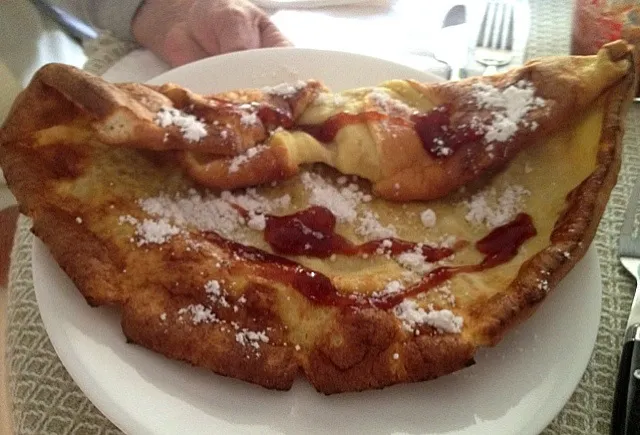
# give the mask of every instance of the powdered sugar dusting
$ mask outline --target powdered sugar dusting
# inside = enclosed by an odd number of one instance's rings
[[[510,185],[498,196],[496,190],[493,188],[476,193],[469,200],[465,201],[468,211],[465,217],[467,221],[473,224],[484,224],[491,229],[505,224],[512,220],[523,208],[525,203],[525,199],[531,193],[521,185]]]
[[[386,226],[380,223],[378,215],[369,210],[364,210],[358,218],[359,225],[355,229],[356,233],[363,236],[378,239],[383,239],[395,237],[397,236],[396,228],[390,224]]]
[[[207,136],[207,130],[205,124],[193,115],[187,114],[177,109],[170,107],[162,107],[156,114],[155,120],[156,124],[163,128],[173,125],[177,126],[185,139],[190,142],[197,142]]]
[[[435,266],[431,263],[426,260],[422,253],[412,251],[408,251],[398,255],[395,260],[402,266],[408,270],[420,274],[425,274],[431,271]]]
[[[217,197],[203,197],[193,189],[186,196],[178,195],[172,197],[167,195],[161,195],[139,201],[141,208],[150,215],[158,218],[172,221],[176,226],[190,226],[203,231],[215,231],[224,236],[231,236],[245,221],[236,209],[228,202]]]
[[[259,194],[255,188],[247,188],[244,194],[237,192],[223,191],[220,196],[221,199],[229,203],[238,205],[250,213],[265,213],[288,207],[291,202],[291,197],[289,194],[285,194],[279,197],[272,199],[268,199],[264,196]]]
[[[210,301],[221,306],[226,308],[230,307],[230,303],[227,300],[228,293],[225,291],[217,280],[211,280],[204,284],[205,291]]]
[[[433,228],[436,224],[436,216],[435,212],[431,209],[427,209],[422,212],[421,211],[420,217],[422,224],[427,228]]]
[[[127,223],[135,227],[136,242],[138,246],[143,246],[149,244],[162,244],[166,242],[172,237],[180,233],[181,229],[178,227],[171,224],[165,219],[155,220],[149,219],[145,219],[141,221],[129,215],[119,216],[119,224]]]
[[[285,97],[290,97],[294,95],[298,92],[303,89],[307,86],[307,82],[300,80],[293,83],[282,83],[272,86],[263,87],[261,90],[265,93]]]
[[[210,280],[204,286],[206,293],[217,297],[221,295],[221,287],[218,281],[216,280]]]
[[[460,333],[462,329],[464,321],[462,317],[456,315],[450,310],[446,309],[438,310],[429,305],[426,310],[418,305],[415,301],[406,299],[394,308],[394,313],[397,318],[401,320],[405,329],[411,332],[417,332],[416,328],[425,324],[433,327],[441,332],[456,333]]]
[[[163,194],[153,197],[142,199],[137,202],[142,210],[152,217],[140,220],[129,215],[119,216],[119,223],[134,225],[138,246],[149,244],[161,244],[166,242],[172,237],[182,232],[187,227],[202,231],[214,231],[225,237],[233,238],[237,231],[245,226],[257,230],[263,230],[265,223],[264,213],[272,212],[290,206],[291,199],[288,194],[274,199],[269,199],[261,195],[254,189],[247,189],[245,193],[232,193],[226,190],[218,196],[212,194],[202,195],[193,189],[184,194],[179,194],[172,196]],[[240,206],[248,212],[249,219],[245,220],[233,204]]]
[[[550,288],[548,281],[545,279],[538,279],[537,282],[537,288],[544,291],[545,293],[549,292]]]
[[[182,308],[178,311],[178,315],[181,316],[188,315],[190,319],[193,324],[197,325],[201,323],[214,323],[218,321],[217,317],[210,308],[205,306],[201,304],[191,304],[186,307]]]
[[[373,88],[368,96],[372,101],[375,104],[386,114],[398,116],[406,115],[410,115],[416,112],[416,109],[412,108],[400,100],[394,98],[387,92],[381,88]]]
[[[257,113],[254,111],[241,111],[241,114],[240,121],[243,126],[250,126],[255,125],[259,123],[259,119]]]
[[[309,203],[313,205],[323,206],[331,211],[339,222],[351,222],[355,221],[357,214],[356,207],[361,202],[362,194],[356,190],[348,189],[346,187],[339,189],[332,185],[319,175],[305,171],[300,177],[305,188],[310,194],[309,199]]]
[[[386,284],[382,291],[372,293],[372,296],[380,298],[396,294],[400,292],[405,288],[401,281],[396,280],[392,280]]]
[[[358,206],[364,202],[372,201],[371,195],[363,193],[356,183],[347,183],[345,178],[342,183],[338,182],[339,187],[335,186],[317,174],[306,172],[301,175],[302,184],[309,193],[309,204],[325,207],[335,215],[338,222],[354,223],[358,224],[355,229],[356,233],[368,238],[387,238],[396,236],[396,228],[392,225],[383,225],[379,220],[379,216],[369,210],[359,211]]]
[[[267,336],[265,331],[252,331],[245,328],[237,332],[235,336],[237,342],[244,346],[250,346],[257,350],[260,348],[260,343],[269,343],[269,337]]]
[[[451,281],[445,281],[445,282],[437,286],[430,291],[437,295],[439,295],[441,299],[445,302],[449,303],[454,308],[456,304],[456,299],[455,295],[451,292]]]
[[[241,166],[245,164],[257,156],[267,148],[267,145],[261,144],[250,148],[244,153],[236,156],[231,160],[230,165],[228,170],[230,174],[231,173],[237,172]]]
[[[249,218],[247,222],[247,226],[252,229],[258,231],[263,231],[266,227],[266,216],[260,213],[250,212],[249,214]]]
[[[491,124],[486,125],[478,124],[477,119],[474,125],[484,130],[486,142],[506,142],[514,135],[521,126],[528,127],[532,130],[537,129],[537,123],[527,123],[526,116],[531,110],[545,106],[545,99],[535,96],[535,88],[531,82],[525,80],[521,80],[516,83],[503,89],[499,89],[488,83],[476,83],[472,85],[472,94],[479,107],[491,110],[492,114]]]

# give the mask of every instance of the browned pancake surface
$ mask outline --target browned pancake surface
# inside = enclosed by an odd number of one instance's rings
[[[572,83],[584,83],[584,75],[603,79],[588,90],[572,89],[569,99],[545,86],[546,110],[529,114],[541,123],[537,134],[530,129],[503,144],[494,142],[496,152],[504,147],[500,163],[483,164],[484,154],[473,159],[479,172],[458,183],[469,167],[427,153],[414,130],[373,120],[346,128],[331,144],[295,127],[323,123],[335,114],[341,98],[362,111],[382,110],[369,91],[355,90],[336,97],[316,81],[303,82],[286,91],[250,90],[201,97],[176,86],[112,85],[62,65],[45,67],[18,99],[0,135],[0,163],[24,213],[32,217],[35,231],[90,304],[121,306],[123,331],[129,340],[171,357],[270,388],[288,389],[300,370],[320,392],[355,391],[435,378],[472,364],[476,348],[495,344],[516,323],[526,318],[584,254],[590,244],[619,169],[623,118],[635,80],[628,46],[619,42],[602,51],[607,60],[565,58],[534,62],[505,75],[447,84],[425,85],[404,81],[390,82],[376,91],[424,113],[440,105],[455,102],[451,122],[464,122],[454,114],[474,115],[473,107],[458,102],[475,83],[487,83],[500,88],[523,78],[553,80],[548,68],[571,76]],[[178,125],[161,127],[156,116],[163,107],[196,113],[208,129],[203,141],[188,141]],[[398,202],[426,192],[408,184],[438,179],[409,173],[424,170],[426,161],[450,170],[446,192],[428,200]],[[238,113],[237,106],[251,103],[285,115],[293,124],[283,129],[281,122],[260,122],[243,129],[242,124],[253,112]],[[489,267],[479,267],[488,260],[480,242],[497,233],[504,256],[506,239],[514,246],[510,257]],[[397,172],[403,163],[392,155],[393,140],[424,160]],[[341,157],[340,146],[348,148],[353,156],[354,138],[363,138],[361,150],[370,150],[352,162]],[[214,171],[219,189],[208,190],[201,184]],[[334,170],[359,165],[364,173],[357,177]],[[385,199],[398,183],[407,185],[397,198]],[[514,229],[524,234],[517,243],[503,234]],[[236,183],[258,187],[230,190]],[[330,248],[317,241],[336,238]],[[327,230],[331,215],[336,219],[334,230]],[[524,215],[536,233],[528,234]],[[267,144],[255,155],[249,150]],[[545,121],[550,113],[557,122]]]

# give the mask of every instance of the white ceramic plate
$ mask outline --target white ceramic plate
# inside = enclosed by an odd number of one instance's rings
[[[107,308],[90,308],[70,280],[57,265],[41,242],[36,239],[33,249],[33,279],[42,318],[52,343],[67,370],[86,395],[112,421],[129,434],[222,433],[400,433],[497,435],[504,434],[538,434],[561,409],[577,385],[588,363],[597,333],[601,304],[601,280],[598,262],[593,248],[527,322],[509,333],[497,347],[479,351],[476,365],[457,373],[428,382],[390,387],[383,390],[327,396],[316,393],[305,380],[299,379],[288,393],[271,391],[171,360],[135,345],[127,344],[120,328],[118,311]],[[406,77],[427,81],[433,77],[410,68],[372,58],[346,53],[293,49],[275,49],[237,53],[209,59],[168,72],[153,80],[155,84],[170,81],[187,86],[197,92],[212,92],[244,87],[269,85],[300,78],[316,78],[337,89],[373,84],[386,79]]]
[[[258,6],[269,9],[288,8],[319,8],[333,6],[338,6],[349,5],[368,2],[370,0],[252,0],[252,2]]]

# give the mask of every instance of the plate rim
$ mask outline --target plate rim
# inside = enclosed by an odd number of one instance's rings
[[[206,68],[212,64],[244,58],[263,57],[269,57],[289,54],[300,55],[308,55],[312,54],[344,57],[354,60],[361,60],[380,64],[382,63],[391,67],[405,70],[408,74],[421,76],[422,80],[434,82],[441,82],[446,80],[444,78],[426,70],[421,70],[392,59],[387,59],[369,54],[361,53],[348,50],[325,49],[312,47],[269,47],[265,48],[251,49],[227,53],[226,54],[207,57],[184,65],[169,69],[145,81],[146,84],[156,85],[165,83],[167,79],[175,75],[181,75],[190,70],[197,70]],[[397,79],[405,77],[393,77]]]

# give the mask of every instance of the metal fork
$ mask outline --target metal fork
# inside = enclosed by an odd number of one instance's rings
[[[476,47],[474,55],[477,62],[485,66],[484,75],[489,75],[497,72],[497,68],[509,64],[513,57],[514,27],[514,9],[513,4],[501,1],[489,1],[487,4],[476,43]]]
[[[634,223],[640,198],[640,182],[637,182],[630,197],[620,236],[619,250],[621,263],[636,280],[636,292],[632,304],[626,328],[624,345],[620,359],[618,375],[615,392],[611,425],[611,435],[640,435],[640,293],[638,289],[640,285],[640,239],[633,236]]]

